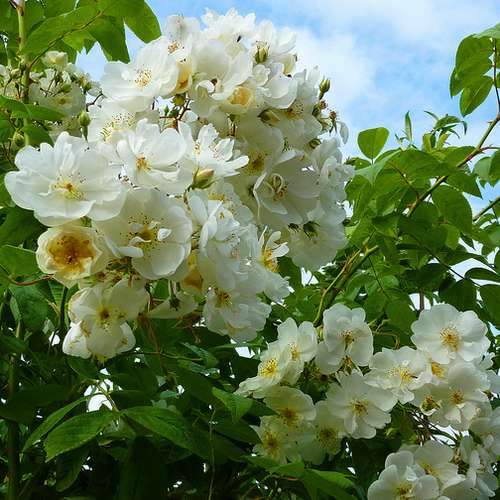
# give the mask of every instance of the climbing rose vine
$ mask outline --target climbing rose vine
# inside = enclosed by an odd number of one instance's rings
[[[168,16],[162,33],[145,2],[68,2],[74,10],[30,0],[10,3],[5,31],[6,64],[0,67],[4,223],[0,226],[2,282],[2,349],[7,352],[8,391],[1,410],[8,423],[8,498],[172,498],[254,498],[481,499],[495,496],[500,448],[499,379],[494,325],[498,317],[498,260],[493,257],[499,232],[492,202],[474,218],[462,190],[481,197],[477,182],[494,184],[498,178],[500,156],[484,157],[469,171],[469,162],[489,148],[483,146],[499,117],[494,118],[477,148],[451,146],[448,141],[463,121],[455,117],[438,118],[418,149],[408,114],[398,148],[381,153],[389,134],[383,127],[362,132],[357,141],[363,157],[344,159],[341,150],[348,139],[347,127],[326,101],[331,81],[295,54],[295,34],[254,16],[208,11],[202,19]],[[451,94],[461,93],[461,114],[469,114],[497,83],[498,26],[461,42],[451,82]],[[98,82],[75,66],[76,53],[98,42],[109,60]],[[146,42],[130,61],[124,40],[123,22]],[[482,262],[463,276],[452,267],[468,257]],[[8,21],[16,13],[19,47],[12,49]],[[112,469],[110,482],[102,476],[107,465]],[[29,25],[29,8],[40,20]],[[475,279],[486,281],[478,296]]]

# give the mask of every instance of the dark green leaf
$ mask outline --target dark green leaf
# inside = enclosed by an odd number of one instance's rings
[[[205,443],[198,440],[199,436],[194,435],[191,425],[179,414],[173,411],[166,409],[147,406],[141,407],[129,408],[123,411],[124,415],[141,425],[150,431],[159,435],[171,441],[179,446],[202,456],[206,456],[209,450]]]
[[[44,442],[44,446],[47,456],[47,461],[65,452],[78,448],[96,437],[116,416],[114,413],[107,410],[102,409],[98,411],[86,413],[72,417],[50,432]]]
[[[500,285],[492,285],[488,284],[480,287],[480,294],[484,305],[486,309],[498,327],[500,324]]]
[[[26,441],[23,447],[23,452],[29,448],[54,428],[70,411],[88,399],[85,397],[72,402],[56,411],[44,419],[42,423],[33,431]]]

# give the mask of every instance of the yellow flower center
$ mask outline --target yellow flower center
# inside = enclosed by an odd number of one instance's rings
[[[150,170],[147,159],[143,156],[141,156],[136,159],[136,168],[139,170]]]
[[[53,186],[62,196],[68,199],[78,200],[82,200],[84,198],[84,194],[80,191],[77,185],[73,181],[60,177],[57,181]]]
[[[217,307],[224,307],[230,304],[230,297],[229,293],[226,292],[217,288],[214,290],[217,300]]]
[[[253,94],[251,90],[245,87],[241,86],[237,86],[231,95],[228,100],[230,104],[236,105],[240,105],[246,107],[252,102]]]
[[[291,343],[290,345],[290,349],[292,360],[297,361],[300,357],[300,351],[298,346],[297,343]]]
[[[324,448],[328,449],[335,448],[338,443],[337,431],[333,428],[322,428],[317,432],[317,436],[318,440]]]
[[[269,248],[267,248],[263,251],[261,259],[264,266],[268,269],[273,272],[277,272],[278,268],[278,263],[277,259],[273,256],[273,250]]]
[[[266,431],[263,436],[262,441],[263,447],[267,450],[268,450],[272,453],[276,453],[279,449],[279,441],[274,433],[272,433],[268,431]]]
[[[343,338],[346,345],[348,345],[354,342],[354,332],[351,330],[346,330],[342,332],[341,335]]]
[[[276,358],[272,358],[264,362],[263,366],[261,367],[259,371],[259,375],[264,376],[271,376],[275,374],[278,370],[278,362]]]
[[[460,340],[458,331],[452,327],[445,327],[441,332],[442,343],[453,351],[457,352]]]
[[[367,412],[367,401],[357,400],[353,400],[351,403],[352,409],[355,415],[357,416],[361,416],[366,414]]]
[[[441,365],[433,361],[432,363],[431,361],[431,370],[433,375],[439,378],[443,378],[445,373],[444,370]]]
[[[299,417],[298,413],[294,410],[290,408],[286,407],[287,408],[284,408],[279,412],[281,416],[287,425],[291,427],[297,425],[299,418]]]
[[[460,404],[464,402],[464,396],[462,392],[458,390],[451,395],[451,402],[456,405]]]
[[[71,234],[64,234],[49,244],[47,250],[58,269],[66,273],[81,273],[84,269],[85,262],[94,258],[95,254],[90,240],[86,238],[83,239]]]
[[[152,74],[151,70],[145,68],[141,68],[141,69],[136,70],[136,75],[135,82],[138,87],[143,88],[149,84],[152,80]]]

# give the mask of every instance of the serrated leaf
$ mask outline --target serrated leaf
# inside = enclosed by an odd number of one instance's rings
[[[363,154],[368,158],[373,159],[378,156],[385,144],[389,136],[389,132],[385,127],[375,128],[366,130],[359,133],[358,138],[358,145]]]
[[[44,442],[44,446],[47,456],[46,460],[49,461],[63,453],[80,447],[95,438],[112,420],[116,418],[116,414],[110,411],[102,409],[98,411],[86,413],[72,417],[50,432]]]
[[[233,422],[235,423],[243,417],[250,409],[253,403],[251,399],[233,393],[229,393],[220,389],[213,387],[212,391],[213,395],[223,403],[226,408],[230,411]]]
[[[43,421],[32,433],[28,438],[25,443],[22,451],[24,452],[54,428],[70,411],[88,399],[89,398],[85,397],[72,402],[65,406],[57,410],[43,420]]]

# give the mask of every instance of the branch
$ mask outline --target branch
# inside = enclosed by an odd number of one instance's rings
[[[459,169],[472,159],[479,154],[483,152],[482,146],[494,128],[500,120],[500,110],[497,115],[490,123],[486,131],[481,138],[479,142],[472,152],[465,158],[455,165],[455,169]],[[410,217],[416,209],[420,204],[423,201],[434,192],[434,190],[438,187],[448,179],[449,175],[445,175],[438,178],[434,184],[418,199],[415,202],[411,207],[409,213]]]
[[[499,196],[485,207],[473,217],[473,221],[475,221],[477,220],[489,210],[495,206],[500,200],[500,196]]]

